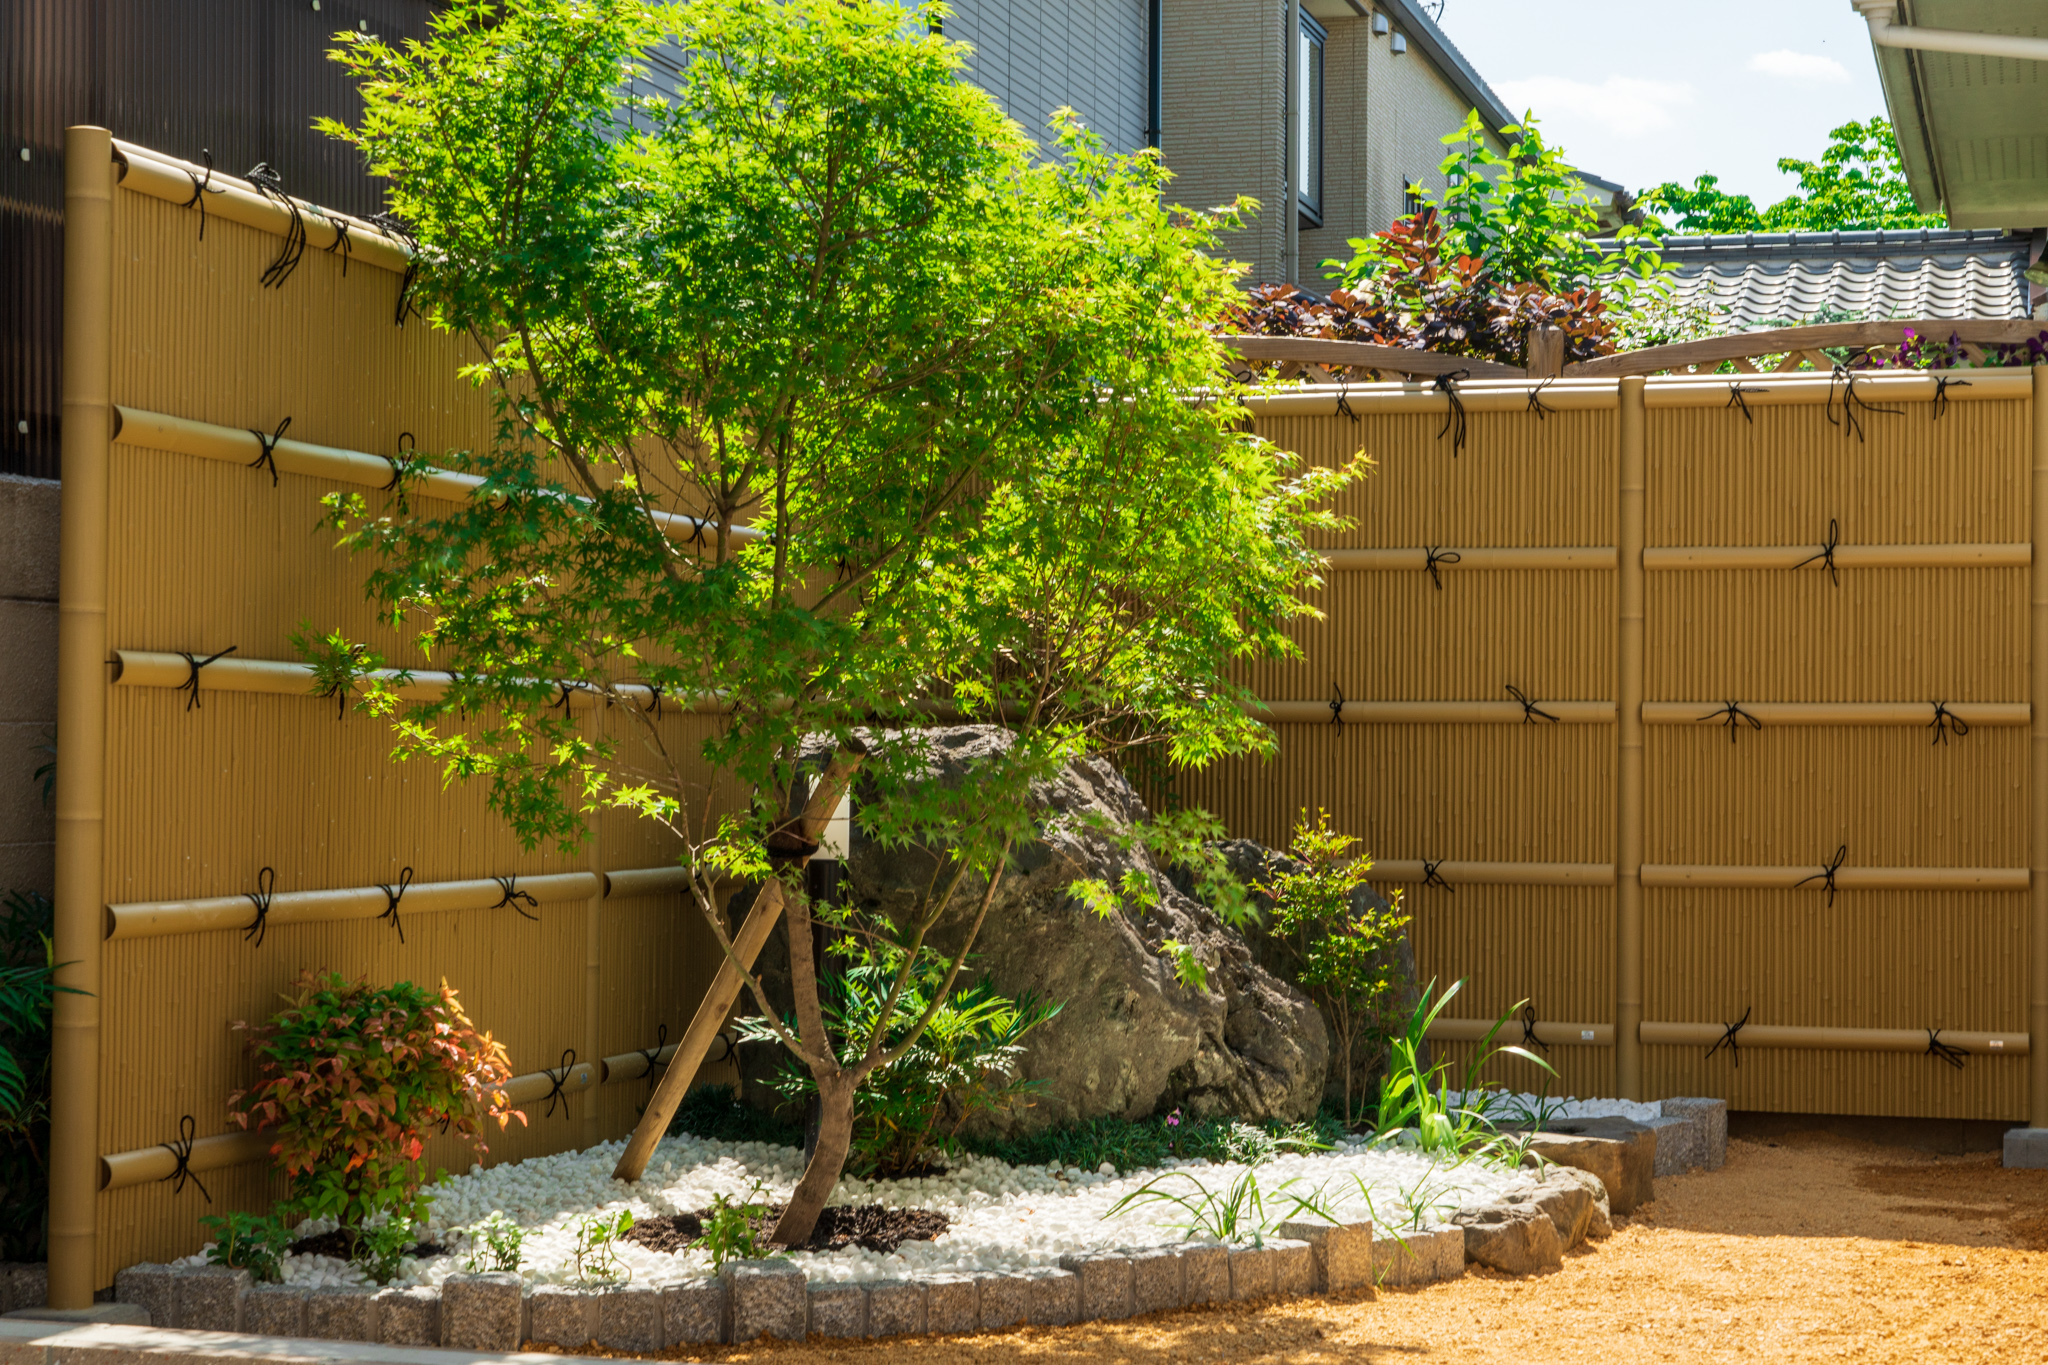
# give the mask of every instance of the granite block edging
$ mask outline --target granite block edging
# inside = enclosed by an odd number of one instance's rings
[[[1062,1264],[1011,1272],[940,1272],[888,1280],[807,1283],[800,1268],[782,1259],[729,1264],[722,1275],[648,1285],[523,1287],[515,1274],[453,1275],[437,1287],[389,1288],[250,1284],[246,1273],[217,1267],[133,1266],[117,1276],[116,1301],[138,1305],[163,1326],[417,1347],[513,1352],[532,1342],[649,1353],[675,1346],[742,1342],[765,1336],[797,1341],[809,1334],[838,1338],[984,1331],[1024,1325],[1061,1326],[1214,1303],[1331,1292],[1383,1283],[1418,1284],[1463,1274],[1462,1255],[1451,1265],[1427,1234],[1405,1234],[1411,1249],[1426,1241],[1432,1254],[1399,1256],[1395,1240],[1373,1241],[1369,1225],[1315,1231],[1294,1224],[1258,1247],[1197,1244],[1069,1255]]]

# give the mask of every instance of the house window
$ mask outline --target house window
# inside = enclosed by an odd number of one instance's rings
[[[1315,225],[1319,225],[1322,206],[1324,131],[1324,51],[1327,32],[1313,17],[1303,11],[1297,37],[1295,69],[1303,82],[1298,110],[1296,183],[1299,206]]]
[[[1422,187],[1415,181],[1404,178],[1404,190],[1402,216],[1411,216],[1420,212],[1424,206]]]
[[[1163,35],[1163,0],[1149,0],[1148,22],[1147,125],[1146,131],[1147,145],[1155,149],[1161,147],[1163,91],[1162,39]]]

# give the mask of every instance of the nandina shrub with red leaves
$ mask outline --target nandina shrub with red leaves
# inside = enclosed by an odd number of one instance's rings
[[[504,1088],[511,1075],[503,1046],[474,1028],[445,980],[437,993],[405,981],[381,988],[332,973],[305,970],[287,997],[288,1007],[260,1024],[233,1024],[250,1035],[247,1049],[257,1066],[258,1080],[228,1099],[232,1117],[245,1128],[267,1128],[274,1137],[270,1151],[291,1184],[288,1212],[335,1218],[351,1234],[377,1213],[416,1220],[423,1214],[424,1140],[433,1133],[458,1135],[481,1156],[486,1122],[503,1127],[525,1114],[511,1108]]]

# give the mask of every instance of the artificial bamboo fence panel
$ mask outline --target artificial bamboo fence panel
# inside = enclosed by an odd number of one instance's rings
[[[1343,500],[1357,528],[1329,544],[1320,618],[1293,626],[1304,657],[1243,671],[1277,723],[1277,756],[1177,778],[1158,796],[1217,809],[1234,832],[1283,844],[1297,810],[1322,807],[1378,859],[1374,885],[1401,891],[1422,976],[1470,983],[1434,1036],[1461,1059],[1496,1014],[1523,999],[1567,1093],[1720,1094],[1741,1108],[2048,1121],[2048,1069],[2033,1044],[2048,1027],[2048,827],[2033,789],[2048,776],[2039,656],[2048,607],[2033,561],[2044,518],[2035,471],[2048,457],[2032,372],[1972,371],[1967,385],[1916,375],[1747,377],[1594,380],[1457,384],[1466,429],[1441,386],[1323,385],[1252,401],[1258,434],[1316,464],[1369,454],[1374,471]],[[1511,1059],[1492,1078],[1531,1088],[1541,1075]]]
[[[94,995],[64,1008],[57,1102],[66,1145],[53,1170],[52,1302],[87,1299],[123,1265],[189,1253],[203,1213],[266,1206],[277,1190],[266,1158],[227,1121],[226,1097],[251,1076],[231,1024],[267,1016],[302,968],[457,988],[470,1016],[507,1046],[528,1122],[491,1136],[492,1161],[555,1152],[626,1134],[646,1093],[647,1050],[677,1039],[715,964],[716,950],[673,878],[674,839],[648,822],[606,813],[581,848],[524,850],[474,783],[445,786],[433,765],[394,762],[389,726],[316,694],[290,638],[302,625],[365,642],[397,666],[432,667],[413,642],[378,622],[362,588],[367,563],[349,561],[323,523],[322,495],[341,488],[380,504],[380,464],[489,442],[495,426],[488,395],[457,373],[475,355],[467,341],[397,317],[404,255],[357,224],[353,257],[322,251],[336,233],[304,208],[310,247],[275,288],[260,282],[283,246],[284,213],[234,188],[228,210],[211,195],[203,242],[183,171],[134,148],[121,186],[103,136],[89,131],[70,157],[78,165],[76,282],[82,377],[103,346],[104,388],[68,397],[66,439],[83,454],[67,471],[66,544],[85,566],[66,565],[64,690],[67,720],[59,956],[86,964]],[[718,716],[671,704],[649,717],[566,698],[587,731],[633,747],[656,737],[694,782],[710,780],[693,758]],[[221,927],[184,932],[150,905],[227,897]],[[428,474],[413,498],[429,514],[474,482]],[[353,888],[318,914],[287,913],[288,893]],[[96,258],[89,205],[110,191],[108,245]],[[185,1180],[175,1177],[183,1132],[200,1141]],[[290,418],[274,467],[262,461],[265,439]],[[429,1159],[460,1168],[464,1149],[441,1140]],[[95,343],[89,275],[107,300]],[[510,880],[502,905],[478,890],[491,877]],[[90,763],[93,726],[104,727],[104,762]],[[271,894],[286,898],[274,920],[256,909]],[[98,773],[98,786],[69,776],[76,763]]]

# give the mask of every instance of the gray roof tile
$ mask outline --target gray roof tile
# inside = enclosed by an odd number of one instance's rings
[[[1697,236],[1666,239],[1663,256],[1678,267],[1675,279],[1679,301],[1707,303],[1727,313],[1736,328],[1752,328],[1822,320],[1882,319],[1887,317],[2012,318],[2027,316],[2027,286],[2021,275],[2027,260],[2028,239],[1991,230],[1927,230]]]

